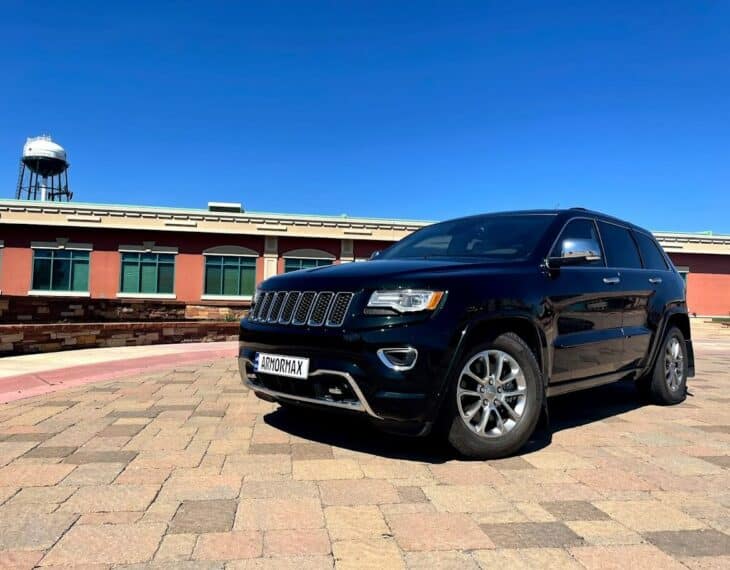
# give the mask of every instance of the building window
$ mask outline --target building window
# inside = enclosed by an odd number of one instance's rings
[[[205,255],[205,276],[204,295],[209,296],[235,296],[250,297],[254,293],[256,281],[256,257],[246,256],[231,256]]]
[[[284,272],[286,273],[298,270],[330,265],[334,262],[330,259],[295,258],[285,258],[284,267]]]
[[[121,282],[120,289],[121,293],[154,295],[161,294],[172,294],[174,289],[174,276],[175,256],[171,254],[132,252],[122,252]]]
[[[87,293],[89,289],[89,252],[85,251],[62,249],[34,249],[33,264],[32,289],[36,291],[71,292]]]

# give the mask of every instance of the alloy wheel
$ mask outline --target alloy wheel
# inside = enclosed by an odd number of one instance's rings
[[[672,337],[666,344],[664,364],[665,378],[668,388],[672,391],[677,391],[682,383],[684,372],[684,355],[680,344],[680,340],[676,337]]]
[[[466,363],[460,374],[456,392],[457,404],[460,415],[466,426],[480,437],[493,438],[503,436],[517,426],[523,416],[527,399],[527,385],[524,374],[516,360],[504,351],[493,349],[479,352]]]

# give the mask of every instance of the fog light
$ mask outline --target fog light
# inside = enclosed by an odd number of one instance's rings
[[[382,363],[389,368],[396,371],[406,371],[412,369],[415,365],[418,355],[417,349],[410,347],[402,348],[385,348],[377,350],[377,354]]]

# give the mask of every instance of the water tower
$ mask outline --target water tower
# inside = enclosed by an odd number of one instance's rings
[[[21,158],[20,171],[16,193],[16,199],[60,201],[70,201],[73,195],[68,189],[68,166],[66,151],[49,136],[29,137],[23,148],[23,153]]]

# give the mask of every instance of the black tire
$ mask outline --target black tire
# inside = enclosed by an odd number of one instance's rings
[[[641,395],[653,403],[660,405],[672,405],[680,403],[686,399],[686,387],[688,372],[688,358],[685,339],[681,330],[676,327],[670,327],[665,334],[661,344],[653,367],[651,372],[637,381],[637,387]],[[671,352],[671,347],[676,340],[681,355],[681,377],[678,382],[671,383],[668,368],[668,351]],[[673,361],[672,366],[676,365]]]
[[[534,431],[540,416],[544,395],[542,376],[534,354],[529,347],[518,335],[511,333],[503,333],[493,340],[474,347],[467,352],[455,368],[455,375],[451,380],[446,402],[444,403],[445,425],[448,431],[448,442],[460,453],[468,457],[482,459],[497,459],[513,454],[525,445]],[[475,430],[467,426],[467,421],[462,417],[457,400],[457,387],[462,380],[462,370],[478,354],[489,350],[498,350],[512,357],[521,370],[525,385],[526,392],[521,416],[514,426],[505,433],[490,437],[477,434]],[[485,413],[480,409],[474,416]],[[493,418],[487,414],[491,423]],[[475,405],[480,400],[474,400]]]

